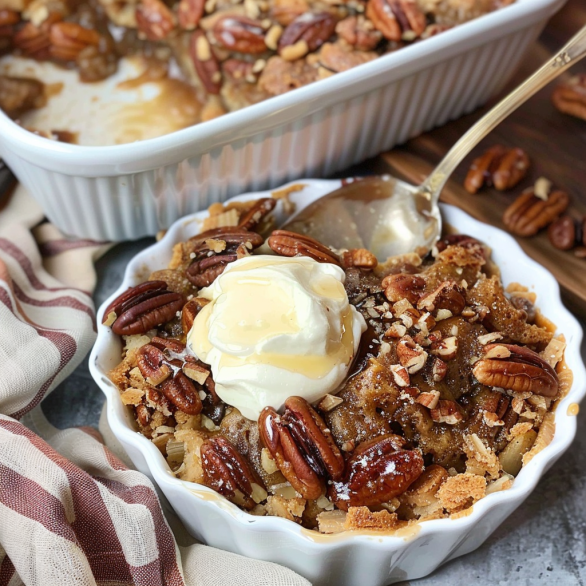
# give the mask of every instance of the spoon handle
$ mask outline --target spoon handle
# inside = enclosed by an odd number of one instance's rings
[[[455,169],[474,147],[502,121],[538,91],[586,55],[586,25],[557,53],[530,77],[500,102],[467,131],[450,150],[422,185],[421,189],[431,195],[431,199],[437,201],[445,183]]]

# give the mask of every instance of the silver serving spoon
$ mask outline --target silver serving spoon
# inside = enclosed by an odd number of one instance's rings
[[[568,68],[586,55],[586,27],[584,27],[555,55],[530,77],[469,129],[451,149],[427,179],[418,187],[389,176],[366,178],[349,184],[318,199],[285,224],[282,228],[295,232],[309,235],[336,249],[364,247],[372,251],[381,262],[390,257],[412,251],[427,253],[439,239],[441,232],[441,219],[438,203],[440,194],[447,180],[455,169],[475,146],[504,119],[538,91]]]

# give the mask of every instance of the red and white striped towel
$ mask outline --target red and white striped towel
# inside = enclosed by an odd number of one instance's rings
[[[17,189],[6,206],[0,205],[0,586],[71,586],[182,585],[215,586],[231,584],[265,586],[308,585],[307,581],[289,570],[273,564],[253,560],[197,544],[179,548],[151,481],[140,473],[129,468],[103,444],[100,434],[92,428],[58,431],[44,425],[43,439],[31,429],[41,416],[36,407],[48,393],[73,371],[89,350],[95,338],[94,309],[90,295],[95,283],[92,261],[105,248],[99,242],[66,240],[52,224],[39,224],[43,214],[23,189]]]

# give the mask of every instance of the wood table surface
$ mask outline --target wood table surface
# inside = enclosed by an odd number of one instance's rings
[[[545,177],[551,180],[556,188],[566,191],[571,197],[570,212],[578,219],[586,215],[586,122],[558,112],[551,103],[551,94],[557,82],[553,82],[522,106],[480,143],[459,167],[444,189],[441,200],[458,206],[480,220],[503,229],[502,216],[505,209],[525,188],[532,185],[537,178]],[[367,162],[366,167],[373,172],[387,172],[417,184],[429,173],[461,135],[498,100],[494,99],[481,109],[412,140],[404,145]],[[523,148],[530,157],[531,167],[527,176],[517,187],[504,193],[485,187],[477,195],[471,195],[462,188],[464,178],[472,160],[494,144]],[[576,258],[572,252],[559,251],[551,246],[545,230],[533,238],[517,238],[518,242],[530,256],[548,268],[558,278],[566,303],[577,313],[586,317],[586,259]],[[586,0],[569,0],[566,6],[551,20],[538,41],[532,48],[500,97],[518,85],[570,39],[586,22]],[[586,72],[586,59],[561,76],[560,80],[580,72]]]

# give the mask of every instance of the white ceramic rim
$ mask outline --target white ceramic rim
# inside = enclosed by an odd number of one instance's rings
[[[115,436],[124,444],[129,444],[141,452],[155,481],[160,485],[171,484],[175,490],[181,485],[192,494],[197,506],[212,506],[229,523],[238,523],[256,531],[285,532],[304,542],[314,543],[321,548],[331,548],[367,540],[370,547],[386,549],[404,544],[406,537],[375,532],[368,534],[347,532],[331,535],[319,534],[319,540],[312,539],[312,531],[304,529],[292,521],[273,516],[257,517],[245,512],[211,489],[195,483],[183,481],[174,476],[157,447],[148,439],[133,429],[128,422],[118,389],[107,377],[97,364],[98,356],[116,336],[101,323],[104,310],[111,301],[129,287],[141,281],[137,276],[146,274],[145,267],[154,270],[164,267],[149,267],[149,257],[155,251],[166,251],[170,259],[172,246],[181,239],[178,233],[188,224],[195,226],[208,215],[206,210],[179,219],[170,228],[163,239],[142,251],[131,260],[126,269],[124,279],[119,288],[105,301],[97,312],[98,336],[89,361],[91,374],[106,396],[108,421]],[[548,305],[544,312],[547,317],[555,313],[563,323],[561,330],[569,341],[564,357],[573,374],[573,384],[568,394],[560,402],[555,413],[556,431],[554,439],[523,468],[510,489],[490,494],[476,503],[470,515],[461,518],[426,521],[419,524],[416,538],[448,531],[463,532],[477,522],[494,508],[507,503],[520,504],[535,487],[542,475],[570,445],[576,434],[577,417],[568,413],[569,405],[580,402],[586,393],[586,371],[581,355],[582,328],[576,319],[562,304],[558,282],[547,269],[528,257],[514,239],[503,231],[478,221],[454,206],[440,204],[444,221],[459,228],[466,227],[463,231],[489,242],[494,251],[506,250],[506,255],[530,267],[539,282],[538,300],[545,300]],[[312,192],[309,201],[339,187],[341,180],[310,180],[293,181],[285,186],[302,183]],[[271,190],[237,196],[228,201],[247,200],[270,196]],[[295,202],[297,193],[290,197]]]
[[[469,50],[490,40],[487,35],[497,38],[519,29],[519,23],[527,27],[550,16],[564,4],[566,0],[518,0],[511,5],[449,30],[443,33],[333,76],[214,119],[157,138],[121,145],[90,147],[50,141],[25,130],[0,111],[0,142],[23,159],[45,168],[67,174],[97,177],[110,175],[135,173],[175,163],[185,158],[186,151],[192,156],[298,119],[338,102],[342,94],[345,99],[350,99],[380,85],[376,78],[381,74],[396,71],[396,77],[404,77],[403,66],[409,65],[414,72],[462,52],[462,43]],[[391,76],[384,77],[389,83],[396,80]]]

